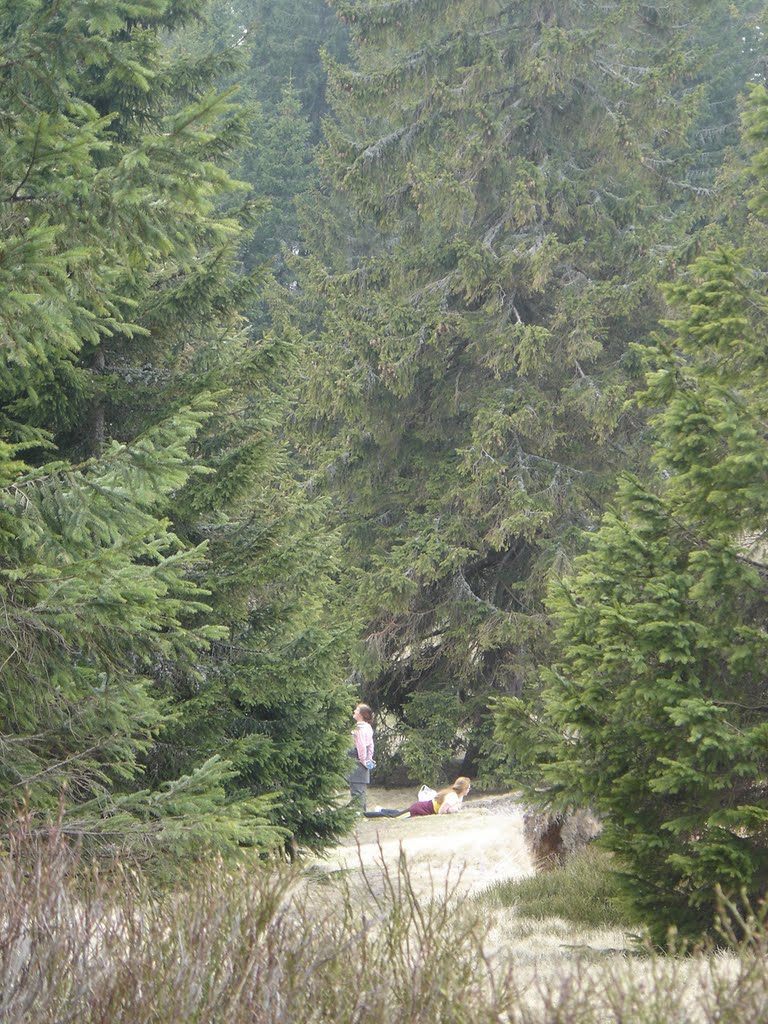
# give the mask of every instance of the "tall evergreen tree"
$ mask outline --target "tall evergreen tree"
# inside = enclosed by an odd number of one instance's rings
[[[242,5],[224,11],[216,4],[207,20],[172,38],[174,54],[206,65],[210,37],[233,48],[240,61],[235,72],[223,67],[244,105],[242,148],[232,154],[239,174],[245,175],[256,214],[247,236],[236,238],[256,287],[225,277],[213,309],[185,301],[187,321],[203,331],[186,366],[177,366],[163,389],[152,376],[145,390],[151,404],[205,385],[224,396],[200,441],[199,457],[215,472],[182,491],[173,514],[177,528],[190,542],[210,545],[201,581],[210,593],[214,620],[226,624],[227,636],[197,668],[206,681],[204,686],[183,666],[164,665],[158,673],[159,685],[179,707],[176,723],[153,752],[148,765],[152,778],[163,779],[189,769],[190,759],[202,752],[223,754],[238,769],[237,788],[245,792],[280,794],[274,817],[298,842],[317,846],[337,834],[349,819],[336,800],[347,735],[350,695],[341,679],[347,629],[336,605],[339,540],[327,524],[326,506],[304,488],[284,435],[295,382],[296,355],[302,340],[293,332],[263,335],[265,266],[291,238],[292,204],[311,170],[306,120],[289,91],[279,109],[271,109],[271,95],[254,71],[253,47],[263,31],[272,39],[279,28],[279,10],[245,31],[242,23],[253,14]],[[249,323],[223,347],[217,337],[209,341],[211,317],[230,304],[247,312]]]
[[[658,941],[665,941],[669,927],[693,938],[714,929],[718,886],[738,901],[743,890],[753,903],[763,899],[768,879],[768,831],[766,677],[768,598],[765,539],[768,463],[765,335],[768,322],[763,265],[748,267],[736,252],[722,248],[698,259],[669,294],[683,312],[672,336],[662,337],[646,354],[650,367],[642,401],[654,408],[655,462],[660,474],[653,489],[632,476],[624,479],[616,502],[570,577],[552,592],[562,659],[546,676],[542,701],[527,729],[521,704],[507,703],[499,715],[499,730],[518,757],[525,751],[537,775],[550,783],[553,802],[592,805],[607,813],[605,843],[618,854],[629,901]],[[760,148],[753,165],[760,179],[751,205],[764,216],[768,95],[762,85],[753,92],[746,124]],[[753,230],[764,241],[764,225]]]
[[[180,622],[202,608],[205,594],[188,576],[203,552],[180,543],[166,516],[169,494],[183,485],[193,467],[186,448],[213,408],[202,394],[167,411],[126,440],[108,439],[103,410],[107,344],[149,334],[137,321],[137,281],[162,281],[165,256],[182,251],[199,231],[212,167],[199,159],[201,110],[189,107],[175,122],[138,129],[128,143],[126,96],[146,94],[153,71],[137,51],[129,61],[124,27],[141,13],[146,37],[163,24],[164,4],[117,11],[114,4],[84,7],[76,1],[50,6],[35,3],[0,6],[2,48],[2,237],[0,320],[5,356],[0,383],[2,415],[2,602],[2,812],[5,817],[25,799],[32,814],[54,813],[62,792],[65,796],[64,827],[117,845],[183,847],[203,843],[276,842],[281,834],[265,821],[266,802],[242,802],[226,810],[225,784],[233,772],[214,758],[156,792],[115,799],[115,789],[140,776],[140,757],[150,747],[168,714],[154,693],[148,666],[157,658],[193,659],[217,632],[207,625],[191,632]],[[193,165],[204,181],[182,212],[179,187]],[[101,103],[111,74],[121,85],[122,105]]]
[[[706,128],[702,60],[710,6],[529,2],[506,5],[486,0],[333,3],[352,29],[354,66],[330,66],[332,110],[322,161],[333,196],[352,205],[347,221],[313,211],[315,230],[304,298],[306,323],[317,327],[305,394],[308,447],[347,524],[347,556],[360,572],[354,600],[365,611],[370,662],[365,667],[370,698],[405,719],[404,758],[419,774],[432,772],[450,752],[464,749],[472,773],[490,731],[487,701],[492,692],[518,692],[549,640],[540,600],[548,573],[567,564],[576,528],[587,524],[602,506],[617,468],[638,460],[639,419],[623,411],[636,361],[628,346],[652,329],[664,309],[657,284],[683,254],[704,193],[694,131]],[[735,14],[723,28],[719,59],[741,60],[740,26]]]
[[[320,55],[324,49],[341,60],[345,51],[346,31],[324,0],[212,0],[211,14],[205,23],[185,32],[179,43],[182,47],[197,52],[208,52],[213,43],[224,48],[236,47],[244,58],[234,77],[239,96],[250,109],[249,140],[239,172],[267,206],[244,250],[248,267],[267,260],[274,262],[280,277],[290,282],[283,258],[283,250],[299,247],[296,200],[314,185],[316,176],[314,150],[319,138],[321,118],[327,113],[326,74]]]
[[[329,525],[325,502],[314,498],[302,484],[283,431],[295,385],[295,366],[301,339],[293,332],[261,334],[260,299],[269,275],[258,262],[248,278],[224,278],[209,307],[185,300],[185,331],[202,331],[187,365],[176,366],[165,389],[149,380],[146,400],[160,408],[169,395],[207,386],[220,394],[217,410],[199,439],[198,456],[213,473],[195,480],[180,494],[172,515],[178,531],[192,544],[207,543],[208,555],[200,581],[209,593],[213,620],[226,626],[227,636],[193,670],[172,664],[158,666],[158,683],[177,708],[175,724],[153,751],[147,768],[158,781],[188,770],[192,756],[220,754],[237,769],[236,788],[241,794],[277,794],[273,820],[290,832],[293,844],[323,845],[348,824],[348,813],[337,805],[348,735],[350,693],[343,681],[343,653],[348,643],[344,621],[337,608],[338,538]],[[257,214],[247,236],[237,236],[246,266],[273,256],[282,240],[268,237],[286,227],[294,192],[300,191],[302,170],[292,180],[290,170],[307,164],[304,122],[288,96],[287,106],[265,119],[265,103],[244,111],[245,146],[232,154],[238,173],[246,173]],[[218,336],[211,337],[212,316],[234,305],[249,315],[223,347]],[[242,61],[231,78],[243,80],[238,90],[248,109],[254,96],[248,45],[235,48]],[[205,62],[208,27],[202,26],[189,46],[188,32],[175,39],[177,49]],[[285,152],[289,139],[299,138],[296,153]],[[274,200],[274,208],[264,214],[264,196]],[[269,136],[266,152],[259,146]],[[278,159],[285,173],[279,179]]]
[[[275,261],[278,277],[289,285],[295,276],[285,262],[284,250],[303,249],[298,211],[302,198],[317,185],[316,149],[321,136],[321,119],[327,115],[326,72],[321,56],[324,51],[341,61],[346,57],[346,29],[325,0],[240,0],[243,17],[250,20],[252,36],[248,66],[239,78],[240,84],[259,105],[259,113],[253,124],[251,144],[241,175],[256,189],[257,194],[268,197],[270,206],[248,246],[248,258],[253,261],[266,258]]]
[[[199,850],[210,844],[273,843],[308,818],[339,821],[328,794],[341,766],[343,712],[324,632],[315,650],[310,626],[323,618],[325,578],[318,569],[304,617],[288,614],[309,578],[288,571],[286,533],[317,515],[271,476],[280,454],[266,439],[274,413],[247,384],[258,378],[264,391],[279,387],[275,347],[256,350],[240,311],[259,294],[264,274],[242,275],[237,256],[251,207],[246,188],[229,176],[244,130],[242,115],[213,87],[218,76],[233,72],[238,50],[181,58],[163,38],[199,15],[203,3],[31,3],[0,5],[2,62],[0,324],[7,357],[1,370],[2,598],[2,813],[26,796],[33,813],[49,814],[66,786],[66,826],[118,842]],[[193,729],[195,709],[175,679],[194,691],[198,702],[213,688],[216,664],[208,645],[231,635],[228,620],[210,611],[227,592],[211,559],[218,536],[243,524],[253,494],[252,532],[264,539],[228,561],[251,576],[241,607],[271,606],[272,619],[259,636],[265,643],[261,707],[269,706],[279,735],[281,693],[292,715],[299,694],[286,694],[285,678],[295,664],[313,665],[315,719],[305,715],[306,726],[326,729],[316,737],[291,731],[291,756],[319,777],[303,808],[277,809],[267,823],[270,801],[254,794],[277,789],[277,770],[246,772],[223,741],[232,722],[225,720],[206,741]],[[192,742],[173,758],[166,751],[186,727]],[[293,557],[312,565],[309,539]],[[319,541],[314,566],[329,564]],[[147,764],[153,789],[139,790]]]
[[[274,111],[283,103],[285,87],[290,86],[297,98],[300,109],[310,124],[314,143],[319,139],[321,120],[328,112],[326,97],[326,74],[321,55],[324,51],[341,60],[346,50],[346,29],[325,0],[240,0],[243,14],[252,26],[254,41],[248,77],[259,100]]]
[[[176,708],[176,718],[148,759],[149,776],[158,780],[187,772],[196,757],[219,754],[237,769],[237,791],[279,796],[273,819],[288,830],[295,844],[318,846],[339,834],[350,820],[337,801],[348,740],[351,695],[344,679],[344,653],[349,643],[336,592],[340,573],[338,537],[328,525],[327,502],[308,496],[280,431],[289,411],[292,389],[285,383],[296,363],[301,339],[268,335],[255,342],[247,330],[235,355],[233,343],[216,369],[215,381],[226,393],[198,438],[200,457],[212,472],[192,479],[173,506],[176,528],[189,543],[208,545],[198,581],[205,588],[212,611],[201,618],[223,624],[227,631],[194,666],[171,661],[157,665],[157,682]]]

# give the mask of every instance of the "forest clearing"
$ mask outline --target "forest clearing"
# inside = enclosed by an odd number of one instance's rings
[[[522,806],[518,798],[511,794],[497,798],[469,800],[458,815],[428,817],[416,819],[358,819],[353,833],[317,860],[318,866],[328,872],[343,871],[350,875],[364,869],[373,887],[380,867],[396,870],[402,852],[407,860],[410,883],[420,898],[428,898],[449,888],[459,898],[476,894],[496,882],[531,875],[535,869],[523,835]],[[368,806],[407,807],[416,798],[415,789],[382,789],[372,786],[368,795]]]
[[[765,935],[760,935],[737,956],[720,949],[673,957],[656,955],[639,930],[627,924],[589,924],[558,915],[544,895],[537,911],[519,913],[514,903],[501,907],[488,893],[499,884],[533,877],[537,870],[524,834],[524,807],[519,794],[504,794],[471,800],[456,817],[394,820],[359,820],[353,836],[319,860],[320,870],[352,892],[355,905],[375,916],[375,902],[401,898],[426,908],[433,902],[450,908],[444,919],[448,929],[459,924],[463,913],[478,921],[476,965],[489,964],[492,983],[513,992],[514,1012],[503,1011],[488,1019],[521,1024],[620,1024],[709,1024],[726,1019],[741,1022],[762,1020],[768,1011],[768,973],[765,969]],[[371,788],[371,801],[397,807],[413,799],[413,790]],[[558,882],[563,868],[548,872],[550,900],[561,884],[566,896],[557,906],[568,907],[567,891],[573,882]],[[602,870],[594,860],[585,870]],[[312,878],[319,877],[311,864],[307,870]]]

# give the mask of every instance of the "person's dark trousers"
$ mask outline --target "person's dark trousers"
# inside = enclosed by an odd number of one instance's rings
[[[359,807],[360,810],[364,812],[366,808],[366,801],[367,789],[370,782],[370,773],[368,769],[358,761],[355,751],[349,754],[355,757],[355,766],[347,777],[350,789],[351,802]]]
[[[350,787],[351,803],[358,805],[360,810],[365,812],[366,808],[366,798],[368,785],[365,783],[350,782]]]

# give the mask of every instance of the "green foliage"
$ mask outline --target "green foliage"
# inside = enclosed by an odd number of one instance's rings
[[[175,40],[180,49],[203,56],[215,45],[242,58],[231,79],[248,111],[248,141],[243,151],[240,175],[265,205],[243,250],[244,263],[250,268],[268,260],[287,285],[295,275],[285,266],[284,251],[301,247],[296,208],[302,196],[314,186],[316,178],[314,151],[319,138],[321,119],[328,111],[325,95],[326,74],[320,56],[323,49],[343,59],[346,33],[325,0],[212,0],[206,21]],[[260,309],[257,320],[265,317],[267,311]]]
[[[301,410],[307,460],[343,516],[347,557],[359,574],[350,600],[365,616],[366,696],[406,721],[405,760],[433,772],[454,746],[465,750],[469,775],[482,768],[492,743],[488,700],[493,693],[518,694],[548,651],[549,636],[542,603],[547,581],[577,550],[579,531],[599,514],[622,466],[644,464],[642,417],[624,405],[636,382],[637,358],[629,347],[654,329],[666,309],[659,286],[687,250],[718,155],[701,164],[695,133],[733,117],[735,96],[722,88],[716,109],[708,105],[709,46],[715,21],[721,34],[717,63],[743,61],[739,16],[674,2],[651,19],[635,4],[564,3],[555,5],[411,0],[406,3],[336,3],[351,30],[354,64],[328,63],[332,109],[320,158],[325,184],[306,213],[308,247],[296,316],[315,340],[307,355]]]
[[[3,685],[0,712],[7,735],[2,766],[2,810],[5,815],[24,793],[34,805],[55,806],[59,789],[66,784],[80,799],[111,779],[131,779],[138,771],[137,754],[148,746],[163,718],[162,710],[150,694],[147,670],[154,657],[192,657],[215,632],[209,628],[193,633],[180,627],[180,620],[203,607],[204,592],[184,577],[203,551],[184,550],[166,520],[157,514],[165,493],[184,482],[188,473],[185,443],[200,425],[200,418],[187,413],[129,446],[115,444],[85,468],[50,466],[20,475],[0,493],[2,512],[13,525],[3,543],[2,596],[4,610],[2,636]]]
[[[263,105],[254,119],[252,130],[252,142],[241,172],[248,182],[253,182],[256,193],[268,198],[269,209],[261,218],[248,247],[248,259],[255,261],[267,258],[282,260],[282,250],[298,248],[299,230],[296,220],[295,205],[297,197],[310,188],[315,174],[310,143],[311,128],[299,105],[295,88],[288,84],[280,103],[273,108]]]
[[[285,261],[285,252],[302,248],[298,210],[304,197],[317,185],[317,171],[315,153],[320,136],[321,119],[327,115],[326,74],[320,55],[324,50],[343,60],[346,48],[346,31],[325,0],[239,0],[243,17],[251,24],[249,65],[238,78],[239,85],[258,102],[259,110],[253,122],[251,140],[241,173],[253,186],[257,194],[267,197],[270,205],[248,245],[246,257],[248,261],[274,260],[278,278],[287,285],[296,277]]]
[[[275,794],[270,818],[302,845],[317,847],[333,839],[348,825],[348,817],[336,798],[343,781],[353,695],[343,680],[348,627],[336,593],[341,572],[337,534],[330,526],[327,503],[307,493],[282,435],[293,391],[291,381],[301,340],[294,335],[269,333],[258,339],[248,329],[229,339],[225,350],[207,345],[186,372],[175,375],[175,388],[183,391],[207,380],[221,390],[216,409],[197,438],[197,455],[209,470],[177,493],[172,510],[176,528],[189,544],[206,546],[206,556],[194,576],[208,594],[209,612],[191,621],[195,628],[211,620],[223,627],[214,645],[192,663],[172,659],[156,665],[154,675],[159,692],[175,709],[173,720],[145,760],[149,778],[156,783],[193,770],[199,758],[220,755],[237,770],[229,791],[249,796]],[[150,386],[147,401],[163,401],[163,390],[153,394]]]
[[[185,776],[164,783],[156,789],[114,794],[103,794],[71,808],[56,823],[56,833],[79,841],[85,838],[89,848],[97,848],[102,857],[120,855],[135,864],[146,860],[157,879],[172,878],[179,867],[214,854],[232,859],[233,850],[244,850],[254,847],[263,852],[280,846],[291,833],[276,826],[271,819],[272,803],[269,798],[244,799],[237,791],[234,798],[229,794],[237,773],[215,755]]]
[[[528,713],[528,727],[541,728],[541,735],[516,749],[551,784],[553,802],[590,804],[609,815],[604,839],[626,867],[625,887],[633,905],[660,942],[673,925],[684,937],[697,937],[714,927],[719,886],[727,896],[761,900],[768,882],[765,779],[768,768],[768,727],[765,698],[767,600],[764,535],[768,450],[766,442],[765,336],[768,310],[759,274],[744,265],[736,252],[721,249],[699,259],[668,294],[684,311],[672,337],[662,337],[645,355],[649,368],[641,401],[654,407],[655,461],[660,473],[654,489],[627,475],[621,484],[615,509],[607,514],[572,576],[553,589],[551,603],[562,660],[545,675],[541,709]],[[525,731],[524,707],[504,704],[497,729],[513,751]],[[768,100],[762,88],[753,92],[748,123],[757,124]]]
[[[103,848],[166,856],[273,846],[294,832],[317,844],[338,831],[344,820],[332,799],[342,768],[347,692],[338,682],[341,641],[329,614],[336,542],[325,526],[323,507],[308,501],[288,470],[288,456],[275,432],[285,408],[288,346],[255,341],[243,316],[264,290],[266,272],[244,273],[239,257],[246,227],[262,204],[228,172],[238,165],[248,126],[239,107],[215,83],[237,66],[236,47],[217,55],[183,49],[167,39],[203,16],[201,1],[117,5],[66,0],[52,6],[32,0],[23,5],[0,2],[3,108],[0,131],[0,335],[7,357],[0,372],[0,666],[0,811],[5,821],[23,800],[41,830],[60,812],[63,828]]]

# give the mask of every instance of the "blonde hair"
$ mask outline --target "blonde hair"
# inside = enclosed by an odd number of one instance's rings
[[[437,795],[434,799],[436,807],[440,807],[449,793],[453,792],[457,794],[460,799],[464,797],[471,787],[471,780],[467,777],[458,777],[451,786],[445,788],[439,791]]]

